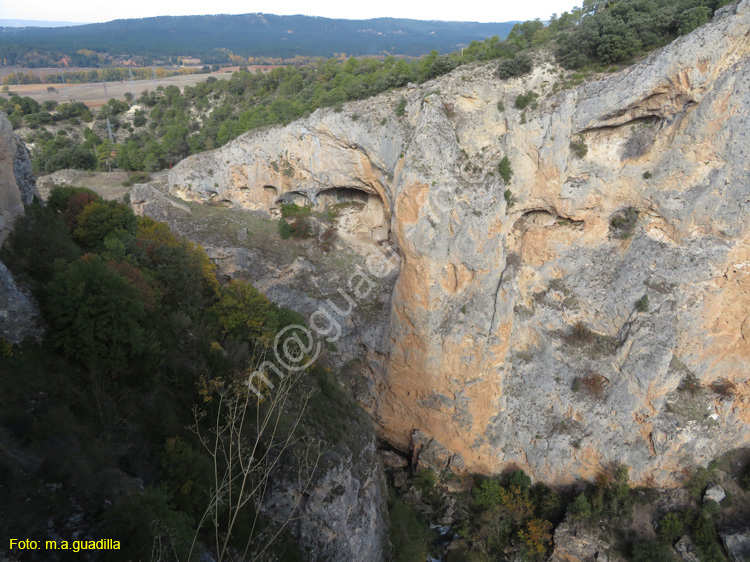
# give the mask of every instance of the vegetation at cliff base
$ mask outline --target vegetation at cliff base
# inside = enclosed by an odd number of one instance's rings
[[[221,286],[211,261],[200,246],[173,233],[166,224],[138,216],[125,204],[100,199],[94,192],[76,187],[53,188],[46,206],[34,204],[16,222],[0,256],[19,282],[39,300],[48,330],[42,342],[28,341],[16,346],[0,341],[0,473],[3,477],[0,525],[3,536],[47,537],[48,524],[66,541],[75,533],[121,540],[123,550],[107,552],[107,560],[151,559],[155,547],[161,560],[195,560],[208,549],[216,560],[225,560],[247,549],[250,560],[262,555],[298,561],[299,552],[282,519],[273,521],[256,511],[266,491],[265,479],[284,477],[304,488],[306,478],[312,478],[324,451],[350,439],[333,433],[335,419],[321,425],[321,411],[351,425],[357,409],[348,396],[330,390],[332,373],[317,364],[278,380],[270,369],[268,383],[256,378],[261,400],[244,384],[263,360],[274,364],[274,335],[289,325],[306,325],[302,315],[273,303],[249,283],[237,281]],[[246,480],[246,493],[228,483]]]

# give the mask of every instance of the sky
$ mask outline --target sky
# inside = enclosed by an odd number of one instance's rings
[[[244,0],[223,0],[213,3],[202,0],[129,0],[109,1],[75,0],[71,2],[61,2],[57,0],[40,0],[4,1],[0,2],[0,19],[12,19],[81,22],[102,22],[117,19],[150,17],[164,15],[242,14],[258,12],[283,15],[300,14],[335,18],[362,19],[378,17],[392,17],[431,20],[496,22],[539,18],[545,20],[553,13],[560,13],[581,4],[581,0],[528,0],[479,2],[475,1],[468,4],[461,2],[405,2],[401,0],[381,0],[377,2],[346,2],[326,0],[279,0],[272,2],[256,2]]]

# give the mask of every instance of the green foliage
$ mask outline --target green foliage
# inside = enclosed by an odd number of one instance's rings
[[[504,112],[505,108],[503,100],[499,100],[497,104],[497,108],[499,112]]]
[[[643,173],[643,179],[647,180],[652,178],[652,173],[649,171],[647,171]]]
[[[718,562],[726,560],[719,542],[719,538],[716,531],[714,523],[710,516],[699,511],[692,522],[691,535],[699,551],[699,556],[703,562]]]
[[[649,298],[647,294],[640,299],[636,302],[635,308],[638,312],[645,313],[649,311]]]
[[[406,97],[402,96],[401,96],[398,101],[398,105],[396,107],[396,114],[399,118],[400,117],[406,113]]]
[[[281,203],[281,213],[283,218],[291,218],[306,217],[310,216],[312,212],[312,208],[310,205],[300,206],[296,204],[292,203]]]
[[[96,255],[88,255],[83,258],[60,268],[51,282],[44,288],[46,317],[53,330],[52,341],[70,358],[107,373],[127,374],[129,365],[147,350],[148,336],[142,325],[146,317],[140,292]]]
[[[221,290],[220,297],[213,309],[225,337],[230,337],[238,341],[247,341],[260,340],[268,342],[272,341],[277,331],[289,325],[305,325],[303,317],[297,313],[274,304],[251,284],[247,282],[234,281]]]
[[[580,521],[588,520],[592,514],[592,507],[586,495],[582,493],[577,496],[567,509],[572,514],[574,518]]]
[[[504,192],[504,198],[506,202],[506,210],[510,210],[512,208],[516,201],[515,197],[510,189],[506,189]]]
[[[477,486],[472,489],[472,493],[474,501],[474,505],[479,509],[489,509],[500,505],[502,501],[502,494],[504,489],[500,481],[495,478],[490,478],[484,480]]]
[[[678,20],[678,34],[683,35],[688,34],[700,26],[710,21],[713,12],[708,6],[696,6],[686,10],[679,15]]]
[[[287,221],[283,220],[278,222],[278,229],[280,237],[285,240],[290,238],[292,234],[291,226]]]
[[[515,107],[520,110],[524,110],[533,102],[538,98],[538,94],[532,91],[528,91],[516,97],[515,103]]]
[[[513,173],[510,161],[507,155],[502,158],[502,159],[498,165],[498,170],[499,174],[506,184],[510,183]]]
[[[389,501],[390,529],[389,539],[394,548],[393,562],[422,562],[427,558],[429,542],[434,538],[428,524],[422,521],[414,510],[401,500],[391,494]]]
[[[570,142],[570,150],[577,158],[582,159],[585,157],[588,152],[588,147],[583,137],[579,136],[578,138]]]
[[[664,516],[659,523],[658,532],[660,539],[669,544],[673,544],[686,533],[685,517],[682,513],[671,512]]]
[[[437,475],[434,470],[430,469],[421,469],[417,474],[414,483],[417,488],[424,491],[430,490],[434,487],[438,480]]]
[[[709,20],[720,3],[713,0],[655,0],[651,2],[621,2],[613,4],[594,14],[575,9],[572,14],[564,13],[561,17],[550,23],[550,32],[559,34],[558,61],[567,68],[579,68],[599,62],[607,64],[627,61],[641,52],[653,49],[671,40],[674,35],[686,33]]]
[[[114,201],[97,201],[90,204],[77,216],[77,227],[73,234],[76,241],[89,248],[94,248],[101,245],[106,237],[113,232],[121,230],[131,234],[135,233],[138,220],[130,207]]]
[[[522,470],[518,470],[513,472],[508,481],[508,486],[513,486],[517,487],[522,490],[528,491],[531,485],[531,478]]]
[[[674,554],[672,549],[667,545],[661,542],[653,541],[648,542],[639,542],[633,545],[633,562],[677,562],[678,558]]]
[[[77,259],[82,253],[79,247],[70,239],[69,230],[62,218],[47,208],[32,205],[23,216],[17,218],[14,224],[14,228],[2,249],[2,259],[14,273],[37,284],[43,284],[51,280],[54,274],[54,265],[56,260],[67,263]]]
[[[639,212],[634,207],[629,207],[613,215],[610,219],[610,225],[613,236],[620,239],[626,239],[631,237],[637,224],[639,216]]]
[[[533,69],[533,61],[527,53],[510,58],[502,60],[498,65],[496,73],[501,80],[506,80],[510,78],[520,77],[530,73]]]
[[[92,200],[96,200],[100,198],[95,192],[87,188],[64,186],[56,186],[51,189],[50,194],[47,200],[46,205],[48,209],[56,213],[60,214],[67,210],[70,199],[74,196],[83,193],[88,194]]]

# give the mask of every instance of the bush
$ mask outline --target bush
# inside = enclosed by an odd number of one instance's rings
[[[620,239],[626,239],[631,237],[635,229],[639,216],[638,210],[632,207],[629,207],[614,214],[610,219],[610,225],[613,236]]]
[[[428,524],[422,521],[414,510],[401,500],[392,495],[389,502],[389,513],[391,522],[389,539],[394,548],[392,562],[421,562],[427,558],[429,543],[433,537]]]
[[[396,107],[396,114],[399,118],[400,117],[405,113],[406,113],[406,98],[403,96],[400,97],[402,98],[398,100],[398,104]]]
[[[649,311],[649,299],[648,295],[644,295],[642,298],[637,301],[635,307],[638,312],[645,313]]]
[[[570,505],[567,512],[571,513],[574,519],[581,521],[587,520],[592,514],[592,507],[585,494],[579,494]]]
[[[731,381],[725,378],[721,378],[711,383],[710,388],[713,392],[722,398],[730,399],[734,398],[736,391],[736,385]]]
[[[522,110],[526,109],[533,101],[537,99],[538,95],[532,91],[528,91],[523,94],[521,94],[517,97],[515,101],[515,105],[517,109]]]
[[[639,542],[633,546],[633,562],[678,562],[669,546],[660,542],[652,541],[650,542]]]
[[[670,544],[674,544],[678,540],[685,534],[685,523],[683,514],[673,512],[667,514],[660,520],[658,532],[660,538],[664,541]]]
[[[498,170],[499,174],[506,184],[510,183],[513,173],[510,161],[507,155],[503,157],[503,158],[498,165]]]
[[[288,239],[291,237],[292,233],[290,225],[285,220],[281,220],[278,224],[278,230],[280,235],[282,239]]]
[[[47,208],[56,213],[62,213],[67,210],[70,199],[76,195],[83,194],[87,194],[91,200],[98,200],[100,197],[93,191],[87,188],[64,186],[56,186],[52,188],[46,203]]]
[[[683,392],[689,393],[691,395],[696,395],[702,388],[700,381],[693,373],[690,373],[684,377],[681,382],[677,389],[678,391]]]
[[[312,209],[310,205],[300,206],[296,204],[292,203],[281,203],[281,213],[283,218],[307,217],[311,215]]]
[[[533,70],[533,62],[531,56],[526,54],[522,55],[519,55],[513,58],[502,60],[498,65],[496,74],[500,79],[505,80],[510,78],[519,77],[529,73]]]
[[[75,240],[85,246],[92,248],[99,246],[109,234],[121,230],[134,235],[138,220],[130,207],[114,201],[96,201],[86,206],[77,218],[77,227],[73,233]]]
[[[62,218],[54,213],[48,208],[32,205],[24,216],[18,217],[14,223],[14,228],[2,249],[2,259],[15,273],[41,284],[48,282],[53,278],[55,260],[60,260],[64,263],[70,262],[81,256],[81,249],[70,239],[69,230]]]
[[[421,469],[417,474],[414,483],[417,488],[424,491],[430,490],[434,487],[438,480],[437,475],[434,470],[430,469]]]
[[[127,373],[129,362],[140,356],[146,350],[148,338],[141,324],[146,318],[140,292],[127,281],[116,271],[108,266],[97,256],[89,254],[61,269],[44,289],[46,318],[53,329],[52,340],[57,347],[61,348],[66,356],[108,373]]]
[[[291,235],[297,238],[306,238],[312,236],[312,225],[307,217],[302,216],[295,219],[290,225]]]
[[[578,138],[570,142],[570,150],[577,158],[582,159],[585,157],[588,151],[588,147],[583,137],[579,136]]]
[[[504,112],[505,106],[504,108],[504,103],[501,99],[497,104],[497,108],[499,112]]]
[[[598,396],[602,395],[608,383],[607,378],[595,372],[590,372],[580,378],[580,387],[588,396]]]

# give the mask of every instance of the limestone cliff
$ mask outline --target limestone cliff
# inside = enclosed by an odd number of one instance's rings
[[[11,230],[13,220],[24,213],[25,207],[32,203],[37,194],[29,153],[24,143],[14,134],[11,126],[4,113],[0,112],[0,246]],[[0,261],[0,337],[16,343],[30,336],[37,337],[41,335],[40,319],[37,307],[31,296],[20,290],[5,265]]]
[[[369,407],[382,435],[403,451],[415,446],[432,465],[494,473],[513,463],[546,482],[560,484],[591,476],[612,462],[628,463],[637,482],[670,485],[681,479],[683,469],[750,442],[750,116],[750,0],[722,9],[711,22],[629,68],[573,89],[557,91],[560,69],[540,60],[532,76],[505,82],[495,78],[493,65],[465,67],[425,85],[347,105],[342,113],[324,109],[288,126],[248,133],[225,147],[184,160],[169,175],[169,192],[190,201],[229,201],[237,207],[275,213],[279,202],[296,201],[323,207],[339,200],[360,200],[362,210],[350,218],[342,235],[365,253],[393,243],[400,255],[399,271],[382,331],[364,340],[371,392]],[[522,111],[515,108],[516,97],[527,90],[539,94],[538,101]],[[506,155],[514,175],[506,186],[496,168]],[[402,94],[407,98],[406,114],[399,119],[394,110]]]

